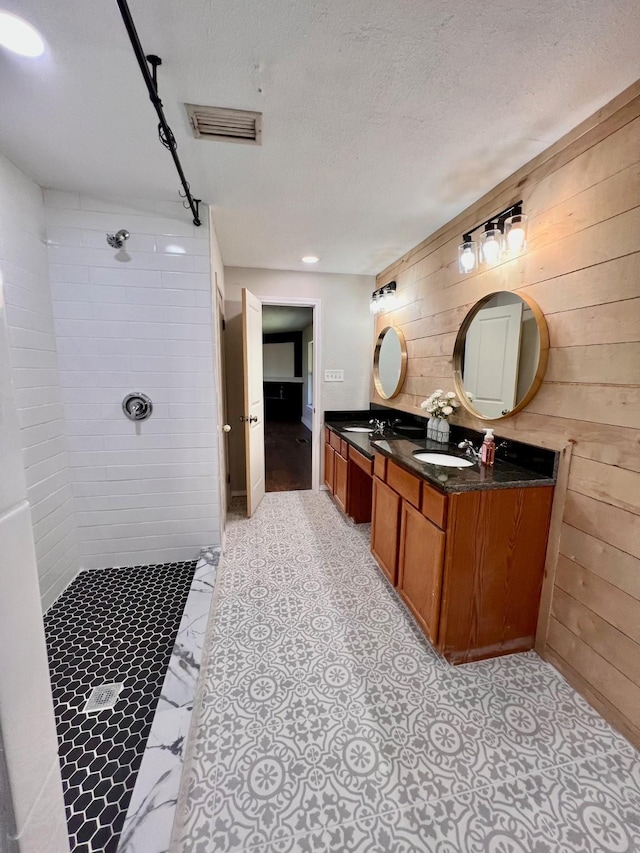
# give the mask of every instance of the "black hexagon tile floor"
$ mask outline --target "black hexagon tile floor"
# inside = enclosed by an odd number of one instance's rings
[[[157,705],[197,562],[193,561],[127,568],[82,571],[44,617],[67,817],[72,853],[115,853]],[[121,682],[123,686],[112,709],[85,714],[84,708],[94,686]]]

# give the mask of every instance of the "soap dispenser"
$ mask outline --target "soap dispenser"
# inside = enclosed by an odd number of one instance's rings
[[[494,464],[495,456],[495,441],[493,435],[493,429],[488,428],[484,430],[485,436],[483,443],[481,447],[480,456],[482,464],[485,465],[490,466]]]

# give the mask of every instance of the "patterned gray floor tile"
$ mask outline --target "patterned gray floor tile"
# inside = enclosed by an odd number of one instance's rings
[[[271,844],[248,848],[253,853],[330,853],[328,834],[323,830],[322,830],[299,836],[285,836],[272,842]]]
[[[368,526],[355,526],[345,519],[327,495],[301,492],[268,494],[252,519],[233,516],[228,526],[220,599],[214,623],[198,728],[185,775],[185,805],[180,823],[183,852],[212,853],[245,849],[260,853],[410,853],[523,853],[631,853],[640,851],[640,776],[637,753],[567,685],[562,676],[532,652],[453,668],[436,654],[370,556]]]
[[[442,680],[440,689],[418,704],[415,695],[389,690],[381,701],[372,687],[365,694],[372,704],[357,715],[352,716],[337,708],[331,716],[318,722],[322,732],[320,769],[325,773],[324,783],[332,802],[341,804],[339,811],[328,812],[328,821],[339,822],[355,817],[364,809],[372,809],[378,813],[422,800],[446,797],[507,778],[520,776],[592,755],[597,756],[613,749],[623,751],[629,745],[592,711],[565,685],[553,701],[548,695],[541,700],[532,690],[528,696],[520,685],[513,687],[484,679],[476,688],[464,683],[455,689]],[[355,774],[349,743],[358,744],[358,752],[370,756],[368,764],[364,757],[362,775]]]
[[[271,842],[280,837],[321,829],[315,748],[302,723],[278,724],[273,719],[270,726],[236,726],[223,733],[215,776],[215,788],[212,793],[215,822],[211,836],[211,850],[229,851]]]
[[[410,851],[433,851],[439,853],[631,853],[640,849],[640,776],[638,759],[628,755],[609,755],[532,775],[429,804],[423,804],[330,829],[330,849],[353,851],[357,853],[404,853]]]
[[[520,761],[530,760],[533,769],[539,769],[601,754],[614,750],[629,750],[629,744],[561,678],[545,684],[545,689],[541,691],[539,681],[534,675],[530,680],[524,676],[513,681],[478,681],[474,684],[443,684],[432,700],[434,708],[452,707],[484,728],[484,740],[487,757],[482,776],[494,781],[505,777],[514,753]]]

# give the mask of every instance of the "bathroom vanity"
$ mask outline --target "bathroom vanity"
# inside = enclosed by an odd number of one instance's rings
[[[349,435],[350,441],[343,437],[344,433],[333,428],[325,427],[324,462],[324,483],[344,513],[353,519],[355,523],[371,522],[373,457],[368,432],[357,432]]]
[[[555,478],[555,453],[531,447],[532,470],[502,459],[491,468],[485,468],[456,449],[425,440],[412,440],[391,432],[386,436],[356,432],[357,420],[353,417],[342,423],[334,421],[325,426],[325,480],[341,509],[355,521],[371,521],[371,550],[376,561],[412,613],[428,639],[452,665],[531,649],[534,644]],[[462,468],[423,463],[415,453],[459,454]],[[512,455],[521,463],[528,454],[521,449]]]
[[[414,461],[415,444],[401,439],[377,443],[374,461],[372,532],[372,554],[413,614],[429,640],[448,661],[455,664],[531,649],[534,644],[553,493],[553,480],[505,465],[486,470],[477,465],[462,469],[443,468]]]

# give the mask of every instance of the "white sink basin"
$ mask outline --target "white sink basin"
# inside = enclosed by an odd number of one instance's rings
[[[364,427],[356,426],[354,427],[345,427],[342,431],[348,432],[361,433],[372,433],[374,428],[368,427]]]
[[[413,454],[416,460],[430,464],[447,467],[455,467],[460,468],[473,466],[474,462],[465,458],[449,455],[444,453],[426,452],[418,452]]]

